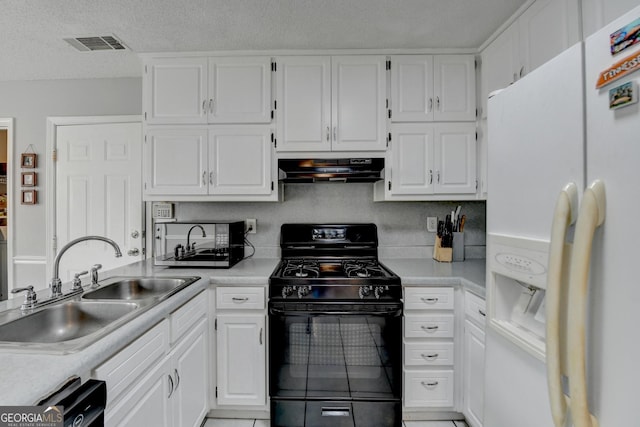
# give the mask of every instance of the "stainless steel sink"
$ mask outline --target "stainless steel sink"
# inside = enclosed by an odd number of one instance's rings
[[[108,326],[139,309],[139,304],[128,302],[92,302],[68,301],[49,306],[7,323],[0,325],[0,341],[8,343],[37,343],[41,344],[54,343],[59,344],[83,338],[101,331],[109,332]]]
[[[150,298],[164,299],[198,280],[200,277],[127,277],[125,278],[113,278],[101,283],[98,289],[86,292],[81,297],[86,300],[142,300]]]

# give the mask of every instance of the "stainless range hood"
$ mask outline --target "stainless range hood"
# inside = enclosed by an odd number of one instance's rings
[[[383,179],[384,158],[345,158],[341,159],[279,159],[278,164],[280,177],[280,181],[293,183],[314,182],[373,182]]]

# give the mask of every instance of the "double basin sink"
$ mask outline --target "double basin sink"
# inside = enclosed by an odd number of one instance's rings
[[[161,302],[200,279],[199,277],[116,277],[102,281],[97,289],[90,288],[81,294],[35,309],[31,312],[22,312],[18,309],[11,310],[0,315],[0,348],[19,348],[29,350],[58,352],[65,353],[79,350],[91,344]]]

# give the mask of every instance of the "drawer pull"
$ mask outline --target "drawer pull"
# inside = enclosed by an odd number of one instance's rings
[[[429,298],[421,297],[421,300],[424,302],[429,304],[436,303],[439,301],[439,298]]]
[[[440,326],[426,326],[422,325],[421,328],[421,329],[426,331],[428,332],[432,332],[440,328],[438,327]]]
[[[247,297],[232,297],[232,301],[236,302],[241,303],[248,301],[249,298]]]
[[[435,359],[440,355],[437,353],[433,354],[421,354],[421,356],[422,358],[431,360]]]
[[[480,309],[478,309],[479,314],[484,317],[486,316],[486,313]]]
[[[432,382],[428,382],[422,381],[421,384],[425,387],[434,387],[438,386],[439,382],[438,381]]]

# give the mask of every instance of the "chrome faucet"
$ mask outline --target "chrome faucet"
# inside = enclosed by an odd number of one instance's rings
[[[186,251],[194,251],[195,249],[195,242],[193,243],[193,247],[194,248],[190,247],[190,236],[191,232],[194,228],[199,227],[202,231],[202,237],[206,237],[206,234],[204,229],[201,225],[197,224],[191,227],[188,232],[187,236]]]
[[[114,241],[108,238],[100,236],[85,236],[73,240],[69,242],[59,251],[54,260],[53,273],[53,277],[50,284],[52,298],[56,298],[62,296],[62,283],[59,277],[59,266],[62,255],[71,247],[80,242],[91,240],[98,240],[110,244],[115,250],[115,257],[121,257],[122,255],[120,248]]]

